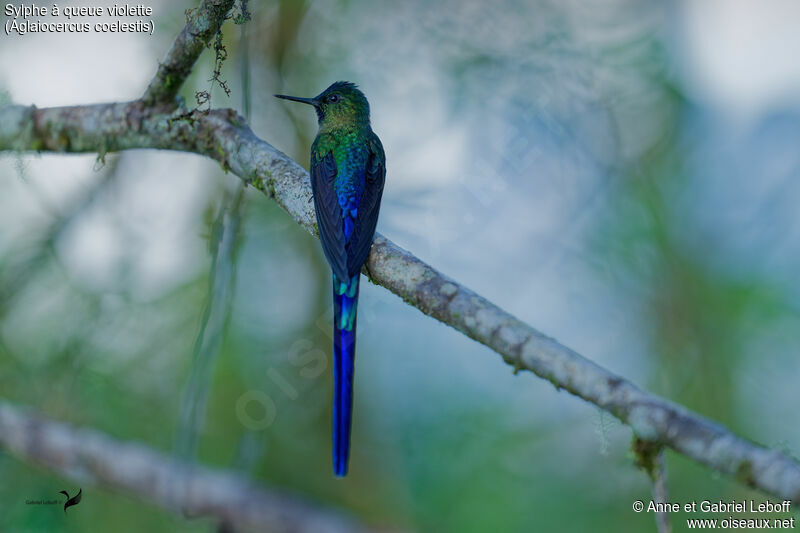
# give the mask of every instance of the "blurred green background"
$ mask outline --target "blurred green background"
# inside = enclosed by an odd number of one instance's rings
[[[317,124],[310,110],[275,100],[272,93],[313,96],[337,79],[359,82],[372,104],[373,126],[386,147],[389,172],[378,231],[517,316],[595,361],[760,443],[799,455],[800,269],[800,68],[792,52],[800,43],[796,2],[513,1],[251,2],[252,21],[223,28],[228,57],[221,68],[230,96],[208,81],[214,68],[213,52],[206,51],[181,95],[192,107],[195,91],[211,90],[211,105],[248,112],[254,132],[305,165]],[[185,459],[236,470],[263,482],[348,511],[370,525],[431,532],[656,531],[652,514],[631,512],[632,501],[651,498],[648,477],[633,466],[629,430],[613,418],[526,372],[515,376],[496,354],[416,311],[380,287],[365,283],[361,297],[351,473],[345,480],[333,480],[330,464],[330,312],[328,270],[317,242],[267,198],[198,155],[134,150],[104,157],[4,154],[0,166],[0,397],[59,419],[143,443]],[[194,2],[154,2],[155,35],[83,34],[0,36],[1,100],[41,107],[133,99],[141,94]],[[77,485],[0,452],[0,532],[212,532],[212,521],[183,519],[127,497],[84,482],[82,504],[69,510],[24,505],[24,499],[50,498]],[[766,499],[669,451],[670,501]],[[676,532],[686,529],[684,513],[671,517]]]

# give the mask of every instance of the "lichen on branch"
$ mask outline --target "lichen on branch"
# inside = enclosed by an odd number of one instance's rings
[[[206,0],[196,9],[187,14],[187,23],[184,27],[159,65],[157,72],[144,93],[142,100],[148,105],[172,106],[180,89],[192,70],[193,66],[204,49],[219,32],[221,27],[233,6],[235,0]]]

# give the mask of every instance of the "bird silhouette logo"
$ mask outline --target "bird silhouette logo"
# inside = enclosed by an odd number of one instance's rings
[[[64,512],[66,513],[67,508],[76,505],[81,502],[82,494],[82,489],[79,489],[79,492],[75,496],[71,497],[69,495],[66,491],[60,491],[60,493],[66,495],[67,499],[64,505]]]

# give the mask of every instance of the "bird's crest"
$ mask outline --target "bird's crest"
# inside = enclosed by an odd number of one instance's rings
[[[336,81],[327,88],[324,92],[334,91],[339,90],[350,90],[355,89],[360,91],[355,83],[346,81]]]

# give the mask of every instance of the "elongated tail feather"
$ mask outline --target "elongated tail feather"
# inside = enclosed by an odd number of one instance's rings
[[[350,444],[350,436],[352,417],[354,362],[356,339],[356,319],[359,283],[359,273],[343,283],[334,273],[333,280],[334,320],[334,345],[333,352],[334,370],[333,427],[333,450],[332,448],[334,474],[338,477],[344,477],[347,472]]]

